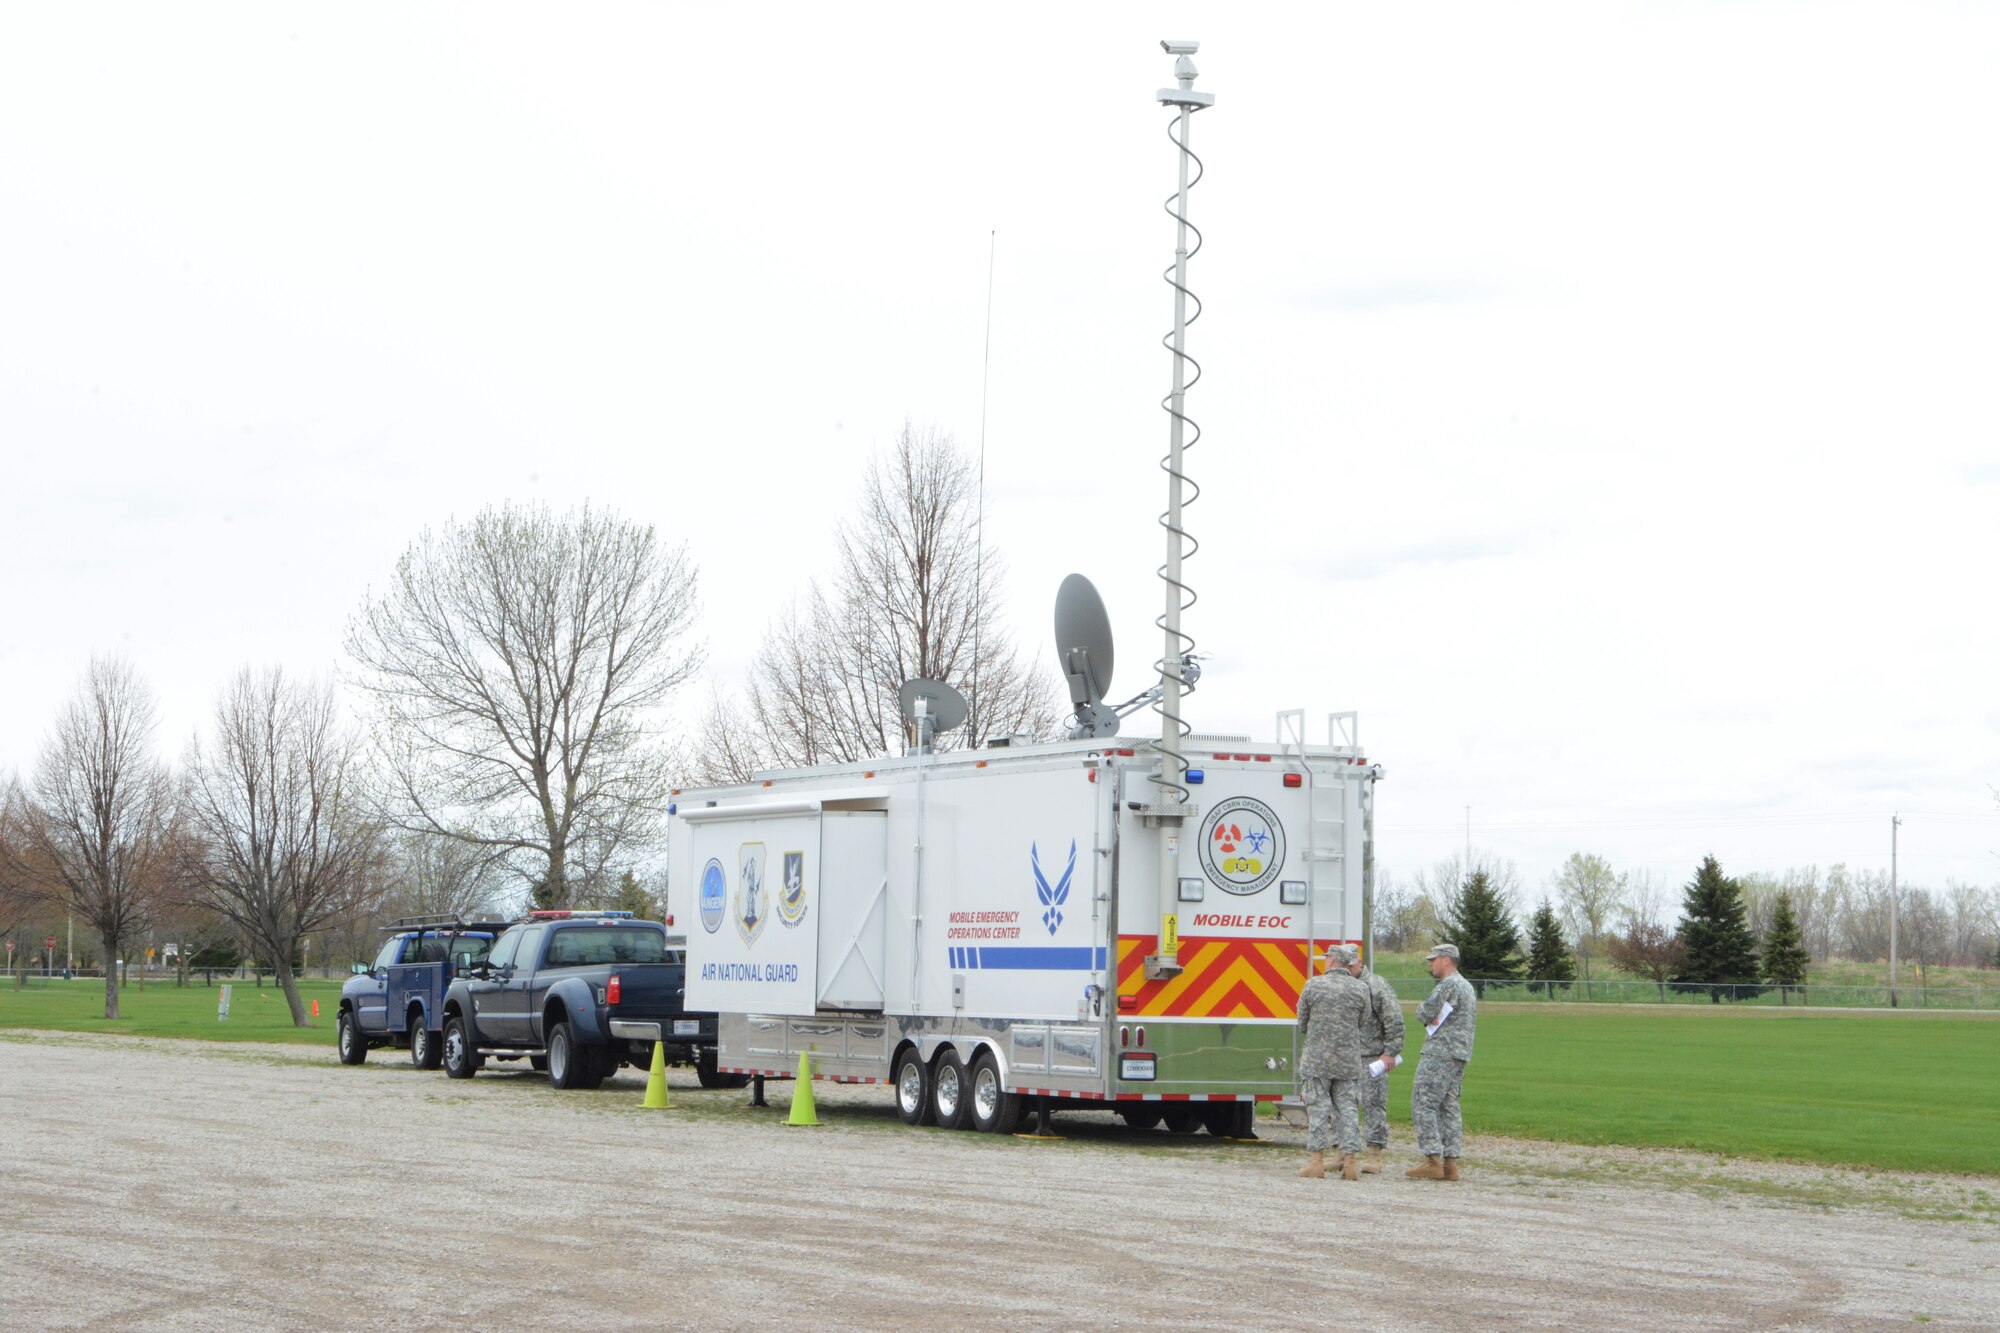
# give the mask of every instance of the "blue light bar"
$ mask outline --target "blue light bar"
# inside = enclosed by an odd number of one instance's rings
[[[1190,769],[1185,772],[1186,781],[1192,784],[1201,784],[1204,780],[1204,774],[1203,770],[1197,769]]]

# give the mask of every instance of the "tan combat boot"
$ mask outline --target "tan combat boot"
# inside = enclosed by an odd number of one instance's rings
[[[1443,1174],[1441,1178],[1446,1181],[1458,1181],[1460,1177],[1458,1166],[1458,1159],[1454,1157],[1444,1157],[1442,1161]]]
[[[1312,1152],[1306,1165],[1299,1170],[1298,1175],[1305,1178],[1323,1179],[1326,1173],[1323,1152]]]
[[[1361,1174],[1380,1174],[1382,1167],[1383,1148],[1371,1146],[1366,1149],[1365,1154],[1359,1169]]]
[[[1439,1180],[1445,1179],[1443,1166],[1440,1157],[1428,1154],[1424,1163],[1407,1171],[1405,1176],[1412,1179]]]
[[[1340,1162],[1340,1178],[1344,1181],[1357,1181],[1359,1176],[1356,1154],[1347,1153],[1342,1155]]]

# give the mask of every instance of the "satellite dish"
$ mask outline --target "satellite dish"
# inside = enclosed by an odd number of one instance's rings
[[[898,690],[899,708],[905,723],[916,730],[919,753],[928,750],[930,737],[963,724],[968,716],[968,703],[960,692],[946,683],[915,677],[903,683]],[[919,700],[923,701],[923,716],[920,724],[917,708]]]
[[[1059,588],[1054,614],[1058,663],[1068,683],[1072,702],[1081,713],[1086,707],[1100,704],[1109,690],[1113,667],[1113,644],[1109,620],[1098,592],[1086,577],[1074,573],[1066,577]]]

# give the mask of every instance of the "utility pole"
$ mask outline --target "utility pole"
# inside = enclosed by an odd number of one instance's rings
[[[1466,825],[1465,858],[1464,879],[1469,880],[1473,872],[1472,855],[1470,804],[1465,806]]]
[[[1899,814],[1893,814],[1892,819],[1892,849],[1890,899],[1890,1007],[1898,1007],[1898,931],[1899,899],[1897,866]]]

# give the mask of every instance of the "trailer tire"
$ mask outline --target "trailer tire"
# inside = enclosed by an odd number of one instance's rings
[[[1157,1129],[1162,1120],[1162,1112],[1157,1106],[1147,1105],[1138,1108],[1123,1110],[1120,1113],[1128,1127],[1137,1131],[1151,1131]]]
[[[914,1047],[908,1047],[897,1056],[892,1075],[899,1116],[909,1126],[923,1126],[933,1123],[932,1090],[930,1073]]]
[[[442,1061],[447,1077],[455,1079],[471,1078],[478,1070],[482,1062],[470,1036],[468,1026],[463,1016],[454,1014],[446,1020],[443,1037]]]
[[[1201,1128],[1202,1121],[1199,1110],[1191,1104],[1183,1103],[1173,1103],[1162,1108],[1162,1121],[1169,1132],[1178,1135],[1191,1134]]]
[[[1023,1116],[1022,1098],[1006,1089],[1000,1075],[998,1062],[991,1051],[981,1051],[972,1065],[970,1077],[970,1127],[981,1132],[1010,1134],[1016,1131]]]
[[[434,1070],[439,1067],[442,1057],[441,1042],[430,1033],[425,1025],[423,1015],[419,1012],[412,1015],[409,1026],[409,1046],[412,1064],[420,1070]]]
[[[337,1021],[338,1036],[337,1043],[340,1062],[347,1065],[359,1065],[365,1061],[367,1054],[367,1043],[359,1028],[352,1009],[341,1009]]]
[[[942,1129],[962,1129],[968,1125],[971,1097],[970,1078],[966,1067],[953,1050],[945,1049],[936,1057],[932,1074],[932,1104],[934,1121]]]
[[[1204,1127],[1211,1136],[1240,1139],[1254,1137],[1252,1122],[1254,1115],[1254,1102],[1211,1102],[1204,1107],[1201,1116]]]

